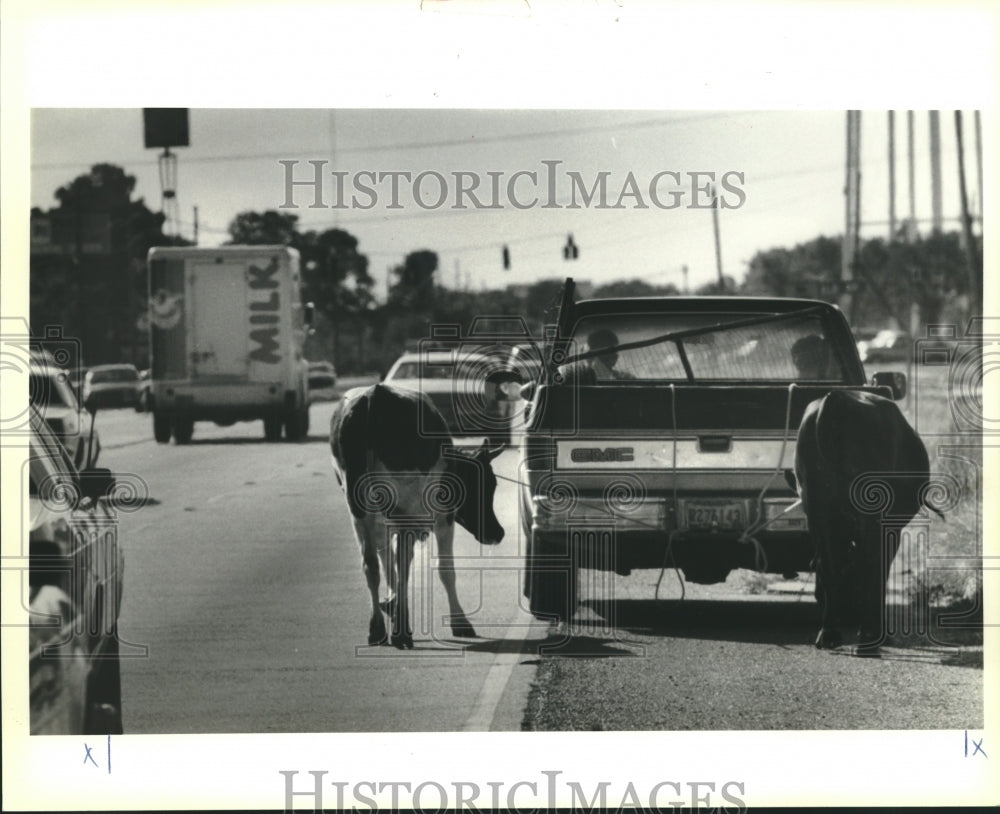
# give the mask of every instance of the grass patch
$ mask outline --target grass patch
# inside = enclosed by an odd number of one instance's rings
[[[908,529],[894,564],[891,580],[897,588],[930,606],[945,606],[957,603],[982,603],[983,456],[982,441],[982,377],[946,366],[903,366],[879,365],[880,369],[897,370],[907,373],[910,393],[898,404],[925,443],[930,458],[933,487],[928,497],[946,514],[944,521],[931,513],[928,520],[916,520]]]

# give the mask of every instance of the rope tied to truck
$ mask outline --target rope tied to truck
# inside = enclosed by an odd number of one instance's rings
[[[777,515],[769,519],[765,518],[764,501],[767,492],[775,478],[781,474],[790,430],[792,401],[797,384],[793,382],[788,385],[784,426],[781,445],[775,468],[764,484],[757,498],[757,509],[755,521],[748,526],[738,538],[738,542],[753,545],[755,550],[755,565],[758,572],[767,571],[767,560],[763,546],[755,535],[766,528],[786,514],[801,505],[801,498],[797,500]]]

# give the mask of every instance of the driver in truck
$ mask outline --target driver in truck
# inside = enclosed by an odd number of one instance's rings
[[[799,378],[806,380],[822,380],[829,377],[830,355],[830,349],[826,340],[815,334],[810,334],[799,339],[792,345],[791,356]]]

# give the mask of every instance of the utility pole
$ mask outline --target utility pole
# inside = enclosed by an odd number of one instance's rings
[[[975,133],[976,152],[977,160],[977,181],[978,193],[977,212],[979,220],[979,232],[982,236],[984,227],[983,212],[983,175],[982,152],[981,125],[981,115],[979,110],[974,111]]]
[[[981,314],[982,300],[982,278],[979,272],[979,253],[972,230],[971,216],[969,211],[964,168],[964,158],[962,116],[961,111],[955,110],[955,120],[960,194],[963,230],[966,246],[966,251],[969,268],[970,298],[970,314],[975,315]]]
[[[688,277],[689,273],[689,269],[686,264],[682,266],[683,284],[683,295],[689,295],[690,291]]]
[[[718,282],[720,287],[720,294],[724,289],[724,280],[721,253],[721,246],[719,222],[718,211],[718,199],[714,185],[711,185],[711,192],[713,199],[713,204],[712,208],[716,261]]]
[[[929,114],[930,118],[930,149],[932,193],[932,232],[941,233],[943,224],[942,199],[941,154],[939,111],[931,110]]]
[[[196,247],[198,245],[199,233],[199,211],[197,206],[194,206],[193,211],[193,241]]]
[[[839,305],[849,322],[853,322],[853,314],[854,306],[853,297],[855,285],[854,272],[859,245],[860,209],[860,111],[847,111],[846,155],[845,214],[845,232],[842,253],[841,284]]]
[[[914,111],[910,110],[907,114],[908,166],[909,217],[909,226],[907,234],[908,240],[915,236],[916,226],[915,193],[915,123]]]
[[[894,111],[888,110],[888,150],[889,172],[889,241],[894,240],[896,235],[896,216],[895,203],[896,195],[895,172],[895,132]]]

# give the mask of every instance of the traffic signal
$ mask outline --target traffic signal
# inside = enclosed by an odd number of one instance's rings
[[[504,270],[510,270],[510,254],[507,245],[502,246],[502,264]]]
[[[579,250],[573,239],[572,234],[568,234],[567,242],[563,249],[563,254],[564,260],[574,260],[578,258],[579,254]]]

